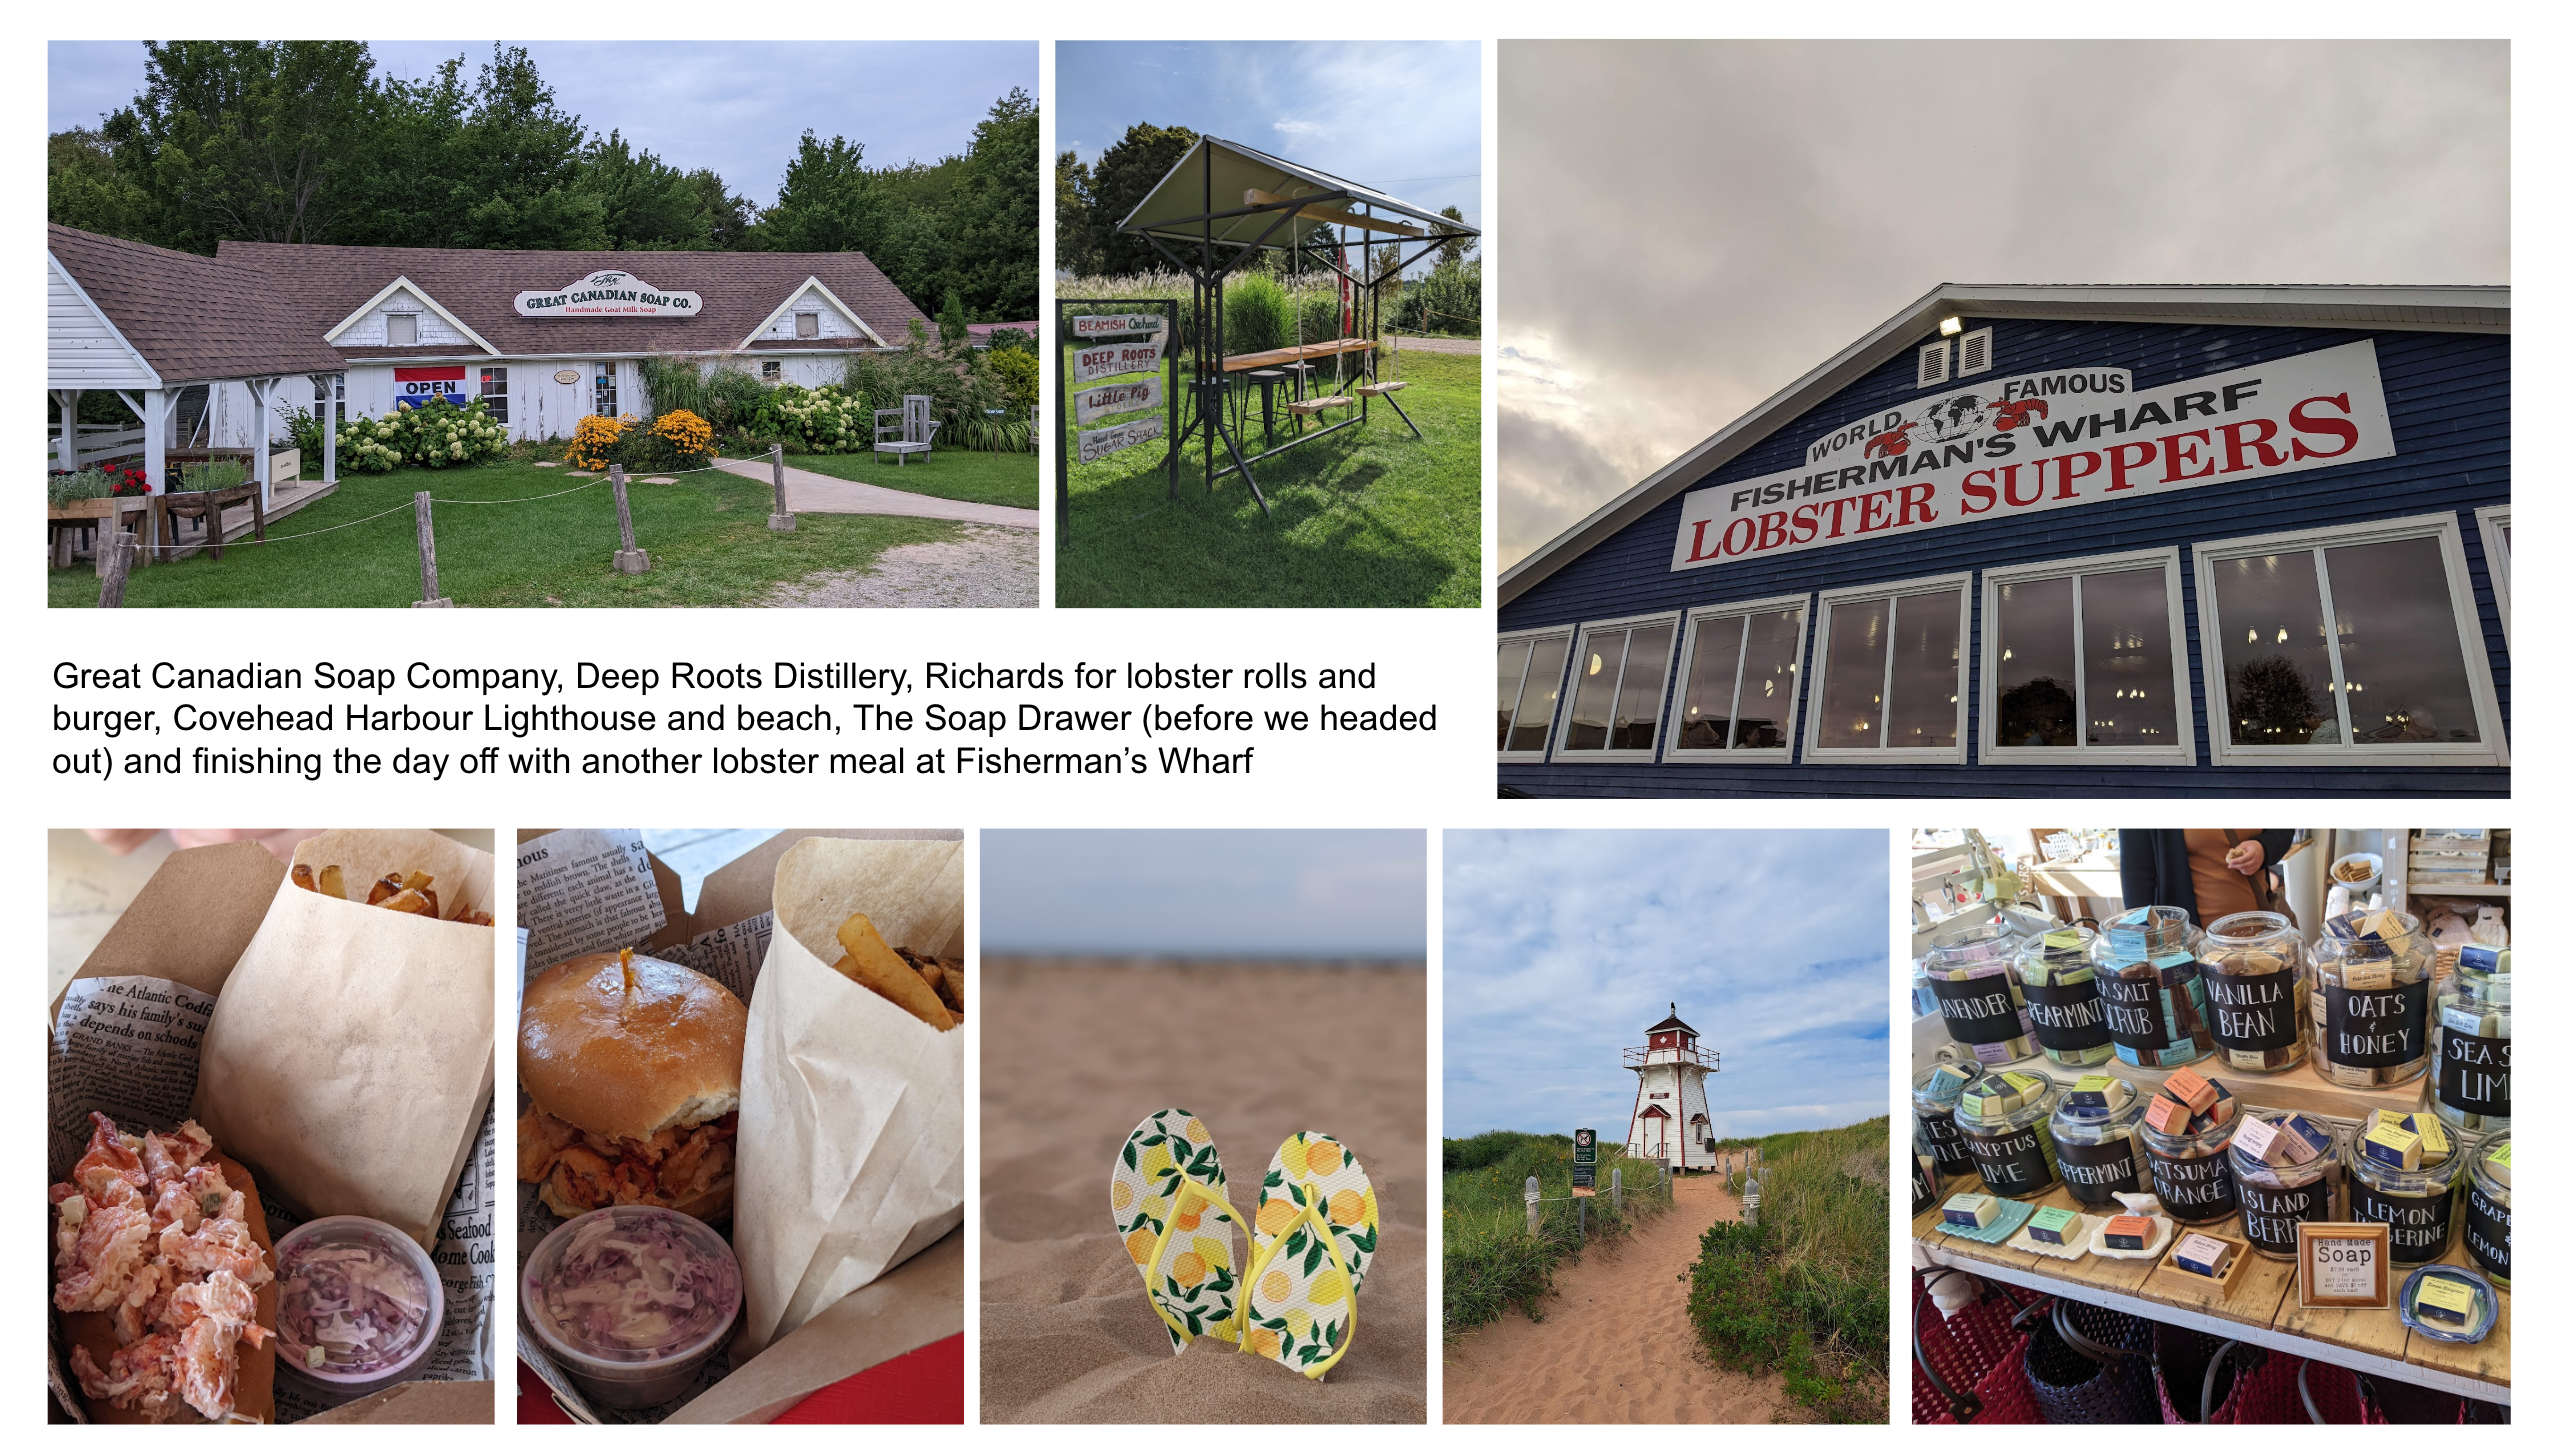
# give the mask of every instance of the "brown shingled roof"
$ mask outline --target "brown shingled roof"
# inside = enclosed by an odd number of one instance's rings
[[[48,224],[48,248],[121,334],[157,372],[164,385],[261,376],[335,372],[345,368],[343,360],[322,338],[333,321],[318,320],[291,290],[281,292],[261,274],[226,261]]]
[[[732,350],[814,275],[891,345],[903,342],[909,317],[925,318],[883,273],[859,252],[806,253],[699,251],[637,252],[482,250],[280,244],[225,240],[220,259],[265,272],[277,289],[290,289],[324,317],[314,334],[324,334],[402,275],[504,354],[539,356],[593,353],[706,353]],[[518,292],[556,290],[600,269],[622,269],[663,290],[699,292],[702,310],[688,317],[532,318],[515,313]]]

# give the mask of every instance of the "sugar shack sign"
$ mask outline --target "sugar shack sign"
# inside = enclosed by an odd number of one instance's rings
[[[1158,312],[1144,313],[1112,315],[1080,315],[1073,318],[1073,334],[1075,338],[1112,338],[1134,334],[1146,334],[1162,329],[1165,317]]]
[[[1151,414],[1119,425],[1098,429],[1080,430],[1078,434],[1078,460],[1084,462],[1092,462],[1123,449],[1163,437],[1166,430],[1162,414]]]
[[[700,297],[696,292],[665,292],[619,270],[598,270],[560,290],[551,292],[520,292],[514,301],[517,314],[535,318],[556,317],[691,316],[699,313]]]
[[[1140,344],[1104,344],[1092,346],[1076,352],[1074,374],[1079,383],[1106,378],[1115,375],[1160,369],[1163,356],[1163,346],[1155,343]]]
[[[2388,457],[2396,453],[2372,341],[2357,342],[2142,391],[2133,390],[2130,370],[2079,369],[2018,376],[1915,399],[1836,430],[1809,446],[1804,467],[1687,494],[1671,558],[1673,571],[1971,522],[2293,473]]]

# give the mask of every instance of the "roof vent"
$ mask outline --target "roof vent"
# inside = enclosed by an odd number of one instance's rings
[[[1964,333],[1958,341],[1958,376],[1969,376],[1991,369],[1993,361],[1993,331],[1990,327]]]
[[[1950,341],[1941,340],[1920,347],[1919,353],[1917,386],[1924,389],[1944,383],[1949,379]]]

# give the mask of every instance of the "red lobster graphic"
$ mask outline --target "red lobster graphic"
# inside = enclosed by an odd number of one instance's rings
[[[2030,413],[2037,418],[2044,418],[2048,413],[2048,406],[2039,399],[2029,398],[1997,402],[1992,406],[1995,417],[1995,429],[2002,431],[2012,430],[2028,423]]]
[[[1888,456],[1898,456],[1906,453],[1909,443],[1907,432],[1916,426],[1916,422],[1907,422],[1890,430],[1881,433],[1867,443],[1863,452],[1864,457],[1871,458],[1881,453]]]

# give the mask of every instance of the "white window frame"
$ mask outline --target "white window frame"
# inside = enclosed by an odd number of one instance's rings
[[[1955,377],[1954,368],[1956,360],[1950,339],[1939,339],[1920,346],[1918,353],[1918,364],[1915,382],[1917,388],[1924,390],[1951,382]],[[1934,353],[1939,363],[1935,379],[1930,376],[1930,359]]]
[[[390,311],[385,313],[385,347],[414,347],[423,343],[420,311]],[[393,323],[405,319],[410,327],[408,339],[404,341],[393,338],[391,331]]]
[[[1655,698],[1656,738],[1645,750],[1568,751],[1564,743],[1586,668],[1583,649],[1598,632],[1668,622],[1672,629],[1672,645],[1675,651],[1682,640],[1681,611],[1676,609],[1581,623],[1569,653],[1568,672],[1549,748],[1550,763],[1600,763],[1604,764],[1655,763],[1665,741],[1663,730],[1672,674],[1677,668],[1677,654],[1666,654],[1663,689]],[[1614,692],[1610,722],[1614,724],[1617,702],[1623,698],[1623,659],[1619,690]]]
[[[2512,505],[2477,508],[2474,513],[2491,577],[2493,593],[2508,640],[2512,662],[2514,613],[2510,596],[2510,570],[2512,561],[2508,538],[2501,529],[2512,525]]]
[[[1872,764],[1965,765],[1970,719],[1970,682],[1974,670],[1971,639],[1974,573],[1966,571],[1823,592],[1818,607],[1818,622],[1811,637],[1811,683],[1800,745],[1803,764]],[[1828,749],[1819,746],[1831,616],[1836,605],[1952,589],[1959,593],[1959,648],[1954,671],[1959,688],[1954,730],[1959,742],[1949,747]],[[1889,736],[1891,676],[1888,664],[1882,730]],[[1892,641],[1889,626],[1886,653],[1890,658]]]
[[[1985,698],[1976,725],[1977,754],[1984,765],[2196,765],[2188,659],[2185,645],[2187,621],[2180,551],[2172,547],[1989,569],[1982,572],[1983,638],[1978,677],[1979,691]],[[2175,744],[2151,746],[2092,746],[2085,744],[2085,655],[2078,650],[2083,638],[2078,590],[2074,591],[2073,635],[2075,652],[2074,695],[2080,705],[2074,731],[2084,742],[2071,747],[2001,747],[1997,745],[1998,658],[2003,648],[2000,631],[1999,592],[2001,585],[2152,568],[2163,569],[2177,733]]]
[[[1993,368],[1993,336],[1995,327],[1986,326],[1962,331],[1955,337],[1955,374],[1961,378],[1985,372]],[[1967,343],[1978,339],[1980,356],[1978,363],[1968,363],[1967,356],[1972,347]]]
[[[2382,766],[2508,766],[2511,762],[2473,594],[2457,513],[2449,511],[2394,519],[2193,543],[2192,549],[2212,748],[2219,765]],[[2216,560],[2317,547],[2338,548],[2413,538],[2434,538],[2439,544],[2454,622],[2483,739],[2467,743],[2400,744],[2254,747],[2240,751],[2230,740],[2214,573]],[[2324,559],[2314,571],[2319,578],[2324,636],[2335,631]],[[2352,735],[2352,706],[2338,689],[2342,735]],[[2340,664],[2331,652],[2332,684],[2343,680]]]
[[[759,379],[764,383],[780,383],[784,377],[782,371],[782,362],[778,360],[766,360],[761,362]]]
[[[793,312],[794,338],[819,338],[821,325],[820,317],[815,310]]]
[[[1690,608],[1682,619],[1677,638],[1681,653],[1667,701],[1662,758],[1665,763],[1696,763],[1791,764],[1802,739],[1796,719],[1805,698],[1805,682],[1808,671],[1805,649],[1812,631],[1813,600],[1809,592],[1758,600]],[[1695,627],[1699,622],[1771,612],[1791,607],[1799,611],[1799,636],[1795,657],[1795,685],[1789,708],[1787,744],[1777,749],[1684,749],[1677,746],[1679,716],[1676,708],[1688,691],[1689,670],[1694,654]],[[1743,660],[1750,658],[1748,631]]]
[[[1497,634],[1497,653],[1502,645],[1517,642],[1539,642],[1560,639],[1567,645],[1567,663],[1569,668],[1578,647],[1577,627],[1572,624],[1561,624]],[[1496,749],[1497,764],[1544,764],[1556,747],[1561,728],[1560,722],[1563,712],[1561,708],[1551,717],[1547,739],[1541,750],[1535,753]],[[1514,695],[1514,729],[1519,719],[1518,696]],[[1528,673],[1525,666],[1521,683],[1525,687]]]

